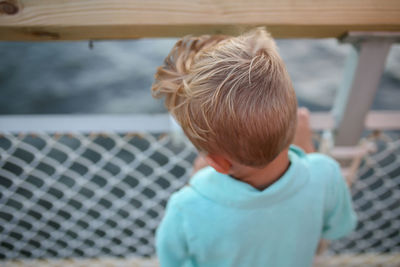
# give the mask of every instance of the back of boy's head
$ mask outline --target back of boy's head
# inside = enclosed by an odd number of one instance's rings
[[[213,36],[185,37],[177,42],[165,60],[164,65],[158,68],[152,88],[153,97],[165,97],[165,104],[167,108],[180,124],[187,136],[198,150],[207,153],[222,155],[237,162],[248,166],[261,167],[266,165],[291,143],[295,132],[297,115],[297,102],[291,81],[282,60],[278,54],[274,41],[264,29],[259,28],[246,34],[236,37],[217,35]]]

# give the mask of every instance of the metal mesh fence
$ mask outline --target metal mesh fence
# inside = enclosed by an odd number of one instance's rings
[[[26,257],[37,258],[68,257],[91,257],[103,255],[122,256],[136,255],[141,256],[149,256],[154,254],[154,232],[161,218],[169,195],[186,183],[191,163],[195,155],[194,150],[186,143],[174,143],[169,135],[124,135],[90,136],[86,135],[58,136],[43,134],[33,136],[4,135],[0,140],[1,161],[0,178],[1,193],[0,198],[0,258],[7,259]]]
[[[330,249],[333,252],[370,253],[385,253],[392,252],[396,253],[400,252],[400,145],[399,132],[389,135],[383,135],[375,139],[377,151],[364,159],[360,166],[357,179],[352,187],[353,202],[359,219],[357,230],[347,237],[332,243]]]
[[[171,193],[183,186],[189,178],[192,162],[196,154],[192,146],[185,140],[176,141],[171,135],[147,134],[139,135],[125,134],[89,135],[80,134],[68,135],[53,135],[42,133],[34,135],[25,135],[3,134],[0,139],[0,259],[41,258],[81,258],[106,256],[143,257],[154,256],[154,232],[163,215],[164,208]],[[348,237],[332,243],[330,247],[330,253],[400,252],[400,145],[399,134],[395,133],[389,138],[376,140],[378,151],[366,157],[359,170],[359,178],[354,184],[352,190],[354,202],[360,221],[356,231]]]

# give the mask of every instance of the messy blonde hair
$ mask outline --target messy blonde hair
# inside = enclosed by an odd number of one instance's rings
[[[273,40],[264,28],[259,28],[246,34],[236,37],[217,35],[205,35],[198,37],[185,37],[177,42],[165,60],[164,65],[158,68],[152,88],[153,97],[165,97],[165,104],[167,108],[180,124],[187,136],[198,150],[213,154],[225,155],[230,159],[249,166],[258,167],[264,166],[274,159],[277,155],[291,143],[295,132],[297,103],[291,81]]]

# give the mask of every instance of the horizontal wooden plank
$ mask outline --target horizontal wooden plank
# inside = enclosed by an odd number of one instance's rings
[[[159,267],[159,262],[155,257],[149,258],[130,257],[126,258],[109,258],[105,256],[93,259],[78,258],[60,259],[16,259],[10,260],[8,259],[3,261],[5,267],[30,267],[35,266],[48,267],[52,267],[56,266],[61,267],[77,266],[96,267],[125,266]],[[325,253],[315,257],[313,266],[317,267],[334,266],[340,266],[344,267],[355,266],[400,266],[400,253],[396,252],[379,254],[369,252],[371,253],[366,253],[356,254],[352,253],[332,254]]]
[[[377,111],[375,112],[370,112],[367,116],[365,122],[365,127],[368,129],[375,129],[396,130],[400,130],[400,112],[398,111]]]
[[[380,111],[369,111],[365,119],[364,125],[366,130],[387,130],[385,131],[395,130],[400,131],[400,111],[394,111],[382,110]],[[328,112],[314,112],[310,114],[310,122],[312,130],[327,130],[334,129],[336,123],[332,114]]]
[[[333,148],[330,152],[330,156],[331,155],[336,159],[340,160],[356,158],[356,157],[361,158],[367,154],[376,150],[376,146],[375,144],[371,142],[372,143],[366,143],[365,145],[347,146],[337,146]]]
[[[26,133],[33,132],[62,132],[66,133],[79,132],[161,132],[177,131],[179,128],[169,115],[164,114],[94,114],[78,115],[74,114],[62,115],[0,115],[0,132]],[[366,122],[366,129],[371,130],[400,130],[400,111],[372,111],[367,115]],[[315,131],[334,129],[335,123],[331,113],[325,112],[311,112],[310,119],[311,128]]]
[[[115,39],[154,37],[181,36],[187,34],[220,33],[237,34],[255,26],[264,25],[276,38],[323,37],[338,37],[349,31],[400,31],[400,0],[337,0],[333,1],[319,0],[277,0],[196,0],[115,0],[111,1],[97,0],[0,0],[0,40],[50,40]]]
[[[169,131],[173,126],[173,122],[168,114],[157,114],[153,115],[145,114],[136,114],[132,115],[126,114],[105,114],[83,115],[77,115],[74,114],[70,115],[4,115],[0,116],[0,132],[23,133],[48,132],[53,133],[89,133],[94,132],[101,133],[118,132],[116,133],[137,132],[144,132],[161,133]]]
[[[333,129],[335,125],[335,121],[331,113],[325,112],[314,112],[310,114],[310,125],[312,129],[316,131],[327,130]]]

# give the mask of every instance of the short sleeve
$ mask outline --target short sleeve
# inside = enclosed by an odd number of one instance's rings
[[[156,250],[158,258],[160,262],[160,267],[169,267],[184,266],[186,261],[188,257],[187,249],[187,245],[183,228],[183,220],[182,211],[176,203],[176,199],[173,195],[167,205],[166,211],[164,217],[161,222],[156,232]]]
[[[357,222],[357,218],[353,209],[351,196],[347,185],[342,175],[341,174],[339,165],[334,161],[333,168],[333,176],[330,180],[327,190],[327,200],[323,227],[322,238],[331,240],[340,238],[348,234],[355,229]]]

